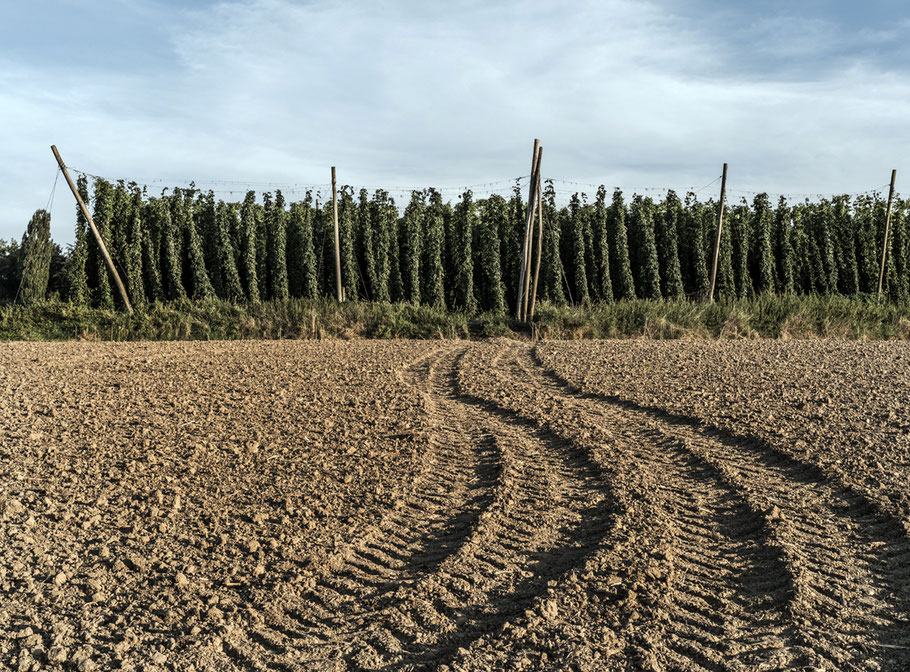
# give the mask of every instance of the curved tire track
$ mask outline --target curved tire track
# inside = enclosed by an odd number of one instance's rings
[[[569,442],[544,429],[535,428],[509,410],[461,391],[456,383],[457,360],[452,362],[445,385],[435,387],[439,402],[464,424],[485,427],[496,439],[502,452],[503,469],[499,492],[466,544],[442,563],[434,573],[423,576],[378,615],[362,647],[345,657],[351,669],[430,670],[470,655],[470,646],[487,635],[495,639],[507,623],[524,619],[532,610],[559,610],[552,588],[554,581],[582,565],[612,528],[612,500],[599,467]]]
[[[788,619],[788,606],[793,593],[793,578],[779,549],[770,541],[764,516],[750,507],[738,488],[676,436],[667,434],[652,422],[635,422],[635,418],[610,418],[589,400],[566,394],[565,389],[535,371],[526,351],[511,349],[500,353],[488,369],[504,371],[500,391],[527,389],[522,401],[525,410],[540,406],[538,422],[549,423],[556,413],[566,413],[562,431],[594,432],[591,440],[618,443],[622,462],[641,465],[651,474],[650,496],[661,515],[650,524],[663,528],[671,546],[664,564],[671,577],[660,606],[665,622],[648,624],[653,656],[671,669],[717,670],[785,668],[806,664],[806,651],[793,643],[794,635]],[[533,409],[522,411],[534,416]]]
[[[900,521],[860,493],[831,479],[817,466],[803,462],[756,438],[739,436],[722,429],[704,427],[699,420],[615,397],[586,393],[548,369],[535,349],[532,358],[541,375],[574,398],[599,404],[605,416],[617,422],[657,422],[665,432],[677,436],[697,456],[721,472],[745,494],[754,508],[765,512],[775,544],[781,549],[794,581],[795,593],[789,611],[802,644],[813,652],[815,665],[824,669],[851,670],[884,669],[903,670],[910,666],[910,542]]]
[[[258,627],[240,637],[226,638],[223,651],[235,664],[244,669],[296,670],[324,663],[329,670],[346,654],[345,647],[356,634],[368,628],[378,608],[376,601],[437,568],[466,542],[484,510],[489,509],[503,467],[495,440],[475,427],[450,427],[451,410],[438,408],[437,391],[447,385],[437,368],[450,366],[454,353],[434,351],[400,372],[402,381],[415,387],[424,399],[429,420],[431,450],[409,495],[396,501],[392,510],[364,537],[333,554],[306,583],[305,591],[292,605],[271,605]]]

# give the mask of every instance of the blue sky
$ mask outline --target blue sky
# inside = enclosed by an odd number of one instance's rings
[[[56,143],[68,164],[91,173],[152,183],[155,188],[189,179],[220,192],[268,183],[313,184],[328,182],[329,167],[337,164],[340,182],[369,187],[455,187],[511,178],[528,172],[531,140],[539,136],[544,146],[544,177],[627,188],[672,187],[682,191],[709,183],[729,161],[731,196],[752,190],[797,194],[863,191],[884,184],[895,167],[901,189],[902,158],[910,155],[910,11],[898,0],[836,1],[609,0],[598,2],[403,2],[254,0],[241,2],[170,2],[163,0],[46,0],[41,3],[4,3],[0,9],[0,238],[20,237],[32,212],[48,203],[56,170],[48,145]],[[63,244],[73,239],[74,203],[61,181],[54,197],[52,234]],[[557,182],[562,198],[576,186]]]

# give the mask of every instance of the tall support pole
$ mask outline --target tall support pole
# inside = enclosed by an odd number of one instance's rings
[[[530,316],[529,320],[534,318],[538,283],[542,254],[543,225],[542,202],[542,194],[540,173],[538,170],[537,195],[538,229],[538,237],[537,256],[534,276],[533,289],[531,301]]]
[[[343,302],[344,298],[342,286],[340,251],[340,245],[336,180],[336,168],[332,165],[331,172],[333,211],[334,233],[335,266],[336,272],[336,294],[338,302]]]
[[[533,256],[534,222],[538,201],[539,203],[540,170],[542,158],[543,148],[539,147],[537,155],[537,160],[532,175],[532,179],[534,182],[534,196],[529,204],[530,218],[528,224],[527,249],[527,256],[528,262],[526,268],[526,275],[524,279],[524,299],[521,319],[528,322],[528,305],[531,291],[530,287],[531,283],[531,268]]]
[[[719,251],[721,242],[723,218],[725,203],[725,193],[728,165],[724,162],[722,176],[717,228],[713,259],[712,266],[709,296],[709,302],[713,302],[716,283],[716,279],[719,257]]]
[[[71,178],[65,165],[55,145],[52,145],[51,148],[57,162],[83,214],[87,221],[99,247],[101,253],[109,270],[113,277],[128,314],[132,314],[133,310],[125,288],[110,256],[103,240],[83,200],[80,195],[76,186]]]
[[[531,212],[535,185],[533,172],[537,163],[537,156],[540,142],[538,138],[534,140],[531,168],[531,180],[529,186],[528,209],[525,226],[525,234],[522,246],[522,259],[519,278],[519,284],[516,304],[515,315],[516,319],[520,320],[522,316],[524,281],[526,273],[526,268],[529,261],[527,258],[529,229],[531,220]]]
[[[881,257],[881,261],[877,295],[880,299],[882,293],[884,273],[885,273],[886,262],[889,231],[893,200],[895,188],[896,174],[896,168],[892,172],[889,193],[882,251]]]

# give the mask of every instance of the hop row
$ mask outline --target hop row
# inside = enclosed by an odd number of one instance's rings
[[[84,177],[77,182],[135,305],[184,298],[253,302],[292,297],[335,296],[333,213],[331,201],[319,204],[309,192],[302,201],[287,204],[280,191],[257,196],[251,191],[239,204],[216,200],[212,192],[176,188],[151,198],[136,185],[96,180],[91,188]],[[402,208],[385,192],[341,187],[338,198],[341,273],[344,296],[349,300],[409,302],[469,312],[501,312],[515,304],[527,205],[517,183],[510,198],[495,194],[479,200],[468,190],[451,204],[434,189],[413,192]],[[566,206],[557,207],[554,185],[546,182],[543,194],[543,244],[538,299],[556,304],[580,304],[638,298],[696,299],[707,296],[717,221],[717,203],[669,192],[660,200],[634,195],[628,201],[618,189],[609,196],[602,186],[593,197],[574,193]],[[744,298],[758,293],[861,294],[876,291],[887,204],[876,195],[789,204],[782,198],[774,205],[766,194],[727,206],[718,262],[716,296]],[[119,301],[86,221],[77,211],[76,241],[67,258],[67,294],[72,302],[114,308]],[[907,213],[910,202],[897,200],[893,211],[884,289],[893,300],[906,300],[910,291],[910,228]]]

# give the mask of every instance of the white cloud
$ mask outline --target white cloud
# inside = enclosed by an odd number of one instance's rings
[[[730,161],[730,187],[807,192],[859,191],[883,182],[908,150],[903,127],[910,110],[910,78],[861,60],[842,68],[744,77],[732,62],[731,44],[713,39],[709,27],[669,14],[660,3],[623,1],[574,3],[572,11],[553,3],[389,3],[349,2],[295,3],[282,0],[224,3],[179,17],[171,32],[176,69],[135,76],[111,69],[78,71],[38,69],[14,62],[0,63],[0,123],[8,135],[0,183],[0,237],[20,234],[31,212],[46,202],[53,166],[47,145],[55,141],[71,165],[111,177],[162,177],[307,183],[326,182],[329,165],[338,165],[341,182],[370,186],[452,186],[527,173],[531,139],[540,137],[545,147],[544,175],[611,186],[701,186],[719,173],[722,161]],[[765,26],[760,51],[798,61],[837,44],[828,27],[820,27],[794,51],[792,34]],[[71,240],[72,206],[69,195],[58,190],[54,236]]]

